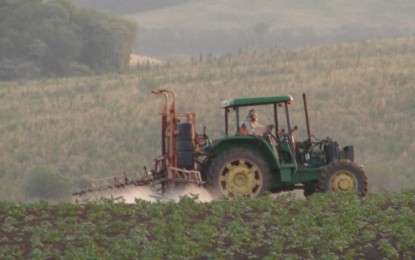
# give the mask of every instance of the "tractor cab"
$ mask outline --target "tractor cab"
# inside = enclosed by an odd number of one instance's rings
[[[241,112],[245,107],[254,108],[259,107],[260,111],[266,107],[268,107],[268,124],[264,126],[261,126],[260,135],[258,132],[251,137],[253,138],[262,139],[268,142],[272,147],[279,159],[279,164],[290,164],[290,167],[296,167],[296,154],[294,132],[297,128],[297,126],[292,127],[290,118],[289,105],[293,103],[293,98],[288,95],[286,96],[263,97],[251,98],[241,98],[224,100],[221,105],[225,113],[225,132],[226,136],[230,136],[230,132],[235,135],[248,135],[241,128],[243,125],[245,114]],[[234,120],[231,120],[231,114],[234,113]],[[236,129],[235,133],[231,130],[229,129]],[[280,126],[286,126],[286,129]]]

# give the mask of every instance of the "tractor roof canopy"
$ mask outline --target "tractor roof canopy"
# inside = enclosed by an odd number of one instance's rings
[[[241,98],[229,99],[222,101],[221,106],[226,109],[227,108],[234,107],[247,106],[266,105],[264,104],[282,103],[287,102],[289,103],[293,101],[292,97],[288,95],[289,96],[279,96],[265,97],[245,98]]]

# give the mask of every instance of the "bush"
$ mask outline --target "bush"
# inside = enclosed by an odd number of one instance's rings
[[[33,79],[39,76],[40,74],[40,69],[35,63],[28,61],[26,61],[20,62],[16,60],[2,59],[0,61],[0,81],[3,80],[29,79]]]
[[[45,199],[62,200],[67,198],[70,194],[69,190],[70,188],[69,181],[61,175],[61,174],[50,167],[44,166],[39,166],[32,169],[24,187],[23,193],[29,198],[40,199]]]
[[[75,63],[77,62],[73,62],[69,64],[68,74],[74,76],[84,76],[91,75],[93,72],[89,67],[83,64]]]
[[[86,176],[82,176],[77,182],[76,185],[76,189],[77,189],[81,190],[90,188],[91,184],[91,180],[90,177]]]

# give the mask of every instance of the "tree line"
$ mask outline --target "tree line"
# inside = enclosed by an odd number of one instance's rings
[[[135,23],[123,18],[105,13],[77,7],[67,0],[5,0],[0,2],[0,80],[32,79],[42,77],[56,77],[91,74],[122,70],[128,65],[129,57],[139,29]]]
[[[97,10],[104,10],[113,13],[122,15],[140,12],[173,6],[184,4],[190,2],[190,0],[139,0],[141,1],[133,0],[121,0],[123,1],[115,0],[98,0],[100,1],[92,0],[72,0],[70,1],[76,4],[76,5]]]

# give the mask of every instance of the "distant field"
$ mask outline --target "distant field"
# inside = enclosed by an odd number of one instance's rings
[[[406,0],[402,1],[377,0],[357,1],[297,0],[293,1],[277,0],[273,1],[263,0],[252,1],[248,0],[231,1],[221,0],[204,1],[194,0],[189,2],[146,11],[135,12],[133,8],[127,16],[137,22],[140,28],[136,49],[138,53],[160,57],[178,59],[185,57],[197,57],[200,53],[207,54],[221,55],[241,49],[250,51],[277,48],[281,49],[374,39],[413,36],[415,32],[415,21],[413,17],[415,10],[415,2]]]
[[[398,21],[402,28],[410,29],[414,22],[412,18],[415,3],[408,1],[393,2],[385,0],[353,1],[332,1],[322,0],[312,1],[302,0],[290,1],[278,0],[274,1],[260,0],[253,2],[249,0],[232,1],[214,0],[212,1],[190,1],[185,4],[130,14],[127,16],[134,19],[144,28],[177,28],[195,31],[251,28],[257,22],[265,22],[270,25],[270,30],[284,28],[290,29],[297,28],[317,28],[322,32],[346,25],[360,24],[365,27],[382,27],[396,25]]]
[[[415,126],[415,37],[389,40],[342,44],[286,51],[272,51],[246,53],[242,51],[220,57],[202,56],[182,63],[169,63],[153,67],[144,65],[124,74],[111,74],[103,76],[0,83],[0,151],[0,195],[3,200],[25,201],[28,178],[41,166],[63,175],[73,186],[83,177],[97,177],[112,176],[123,171],[141,171],[144,165],[151,167],[153,158],[160,153],[160,112],[162,99],[149,93],[153,89],[168,88],[178,93],[178,109],[197,112],[199,132],[205,125],[210,138],[216,138],[223,134],[223,112],[220,108],[220,102],[226,98],[291,94],[297,100],[293,108],[293,123],[299,125],[298,138],[305,139],[305,126],[301,98],[303,91],[308,95],[309,111],[313,134],[320,138],[330,136],[344,145],[355,144],[357,162],[364,164],[369,180],[370,192],[383,191],[396,191],[408,187],[415,187],[415,143],[412,136]],[[261,120],[265,125],[268,115],[261,115]]]

